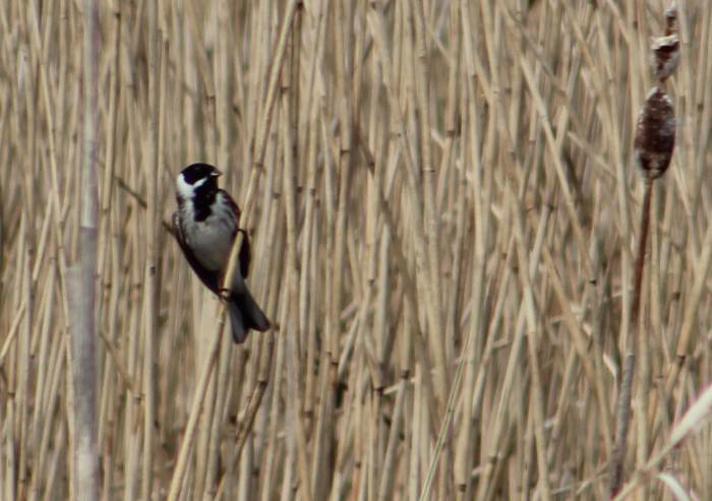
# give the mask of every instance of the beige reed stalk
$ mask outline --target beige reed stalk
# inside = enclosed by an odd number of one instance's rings
[[[152,498],[153,462],[154,457],[155,385],[154,367],[155,355],[155,347],[158,331],[158,292],[160,287],[158,270],[159,218],[158,209],[159,203],[157,186],[162,170],[161,166],[163,158],[161,133],[163,102],[162,97],[165,93],[162,83],[165,76],[165,55],[163,54],[158,23],[159,9],[159,1],[150,1],[148,7],[149,83],[148,87],[150,109],[154,110],[151,117],[145,158],[147,186],[147,212],[148,222],[146,234],[145,311],[143,334],[143,389],[144,407],[143,442],[141,478],[141,500],[148,501]]]

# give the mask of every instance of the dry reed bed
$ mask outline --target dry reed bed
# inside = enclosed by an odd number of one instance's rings
[[[643,185],[632,160],[632,137],[636,116],[652,80],[647,62],[649,37],[662,33],[664,2],[563,1],[201,2],[109,2],[101,7],[97,60],[99,213],[98,268],[98,444],[101,456],[102,500],[163,499],[173,485],[172,499],[412,499],[605,499],[622,357],[628,342],[633,260]],[[67,269],[79,256],[82,137],[82,11],[77,2],[7,0],[0,5],[0,481],[0,499],[61,500],[71,495],[72,406],[68,367],[69,324]],[[656,184],[641,316],[648,337],[641,347],[649,372],[635,382],[625,479],[639,481],[638,499],[671,499],[673,487],[712,500],[710,425],[673,449],[667,448],[674,424],[711,380],[712,297],[708,271],[711,242],[712,12],[703,0],[680,1],[682,64],[670,87],[679,124],[674,160],[665,179]],[[219,305],[191,274],[171,236],[158,225],[173,211],[174,176],[183,165],[201,159],[225,170],[227,187],[242,205],[253,240],[251,287],[278,328],[236,350],[224,332],[184,468],[176,468],[192,404],[215,338]],[[650,472],[666,471],[663,482],[633,474],[661,451]],[[243,411],[261,403],[253,423]],[[238,429],[247,442],[236,447]]]

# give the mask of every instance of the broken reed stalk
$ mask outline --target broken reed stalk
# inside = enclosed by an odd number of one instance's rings
[[[649,219],[650,205],[653,183],[652,179],[646,178],[644,199],[641,217],[641,229],[635,266],[634,292],[630,318],[631,334],[629,349],[624,362],[620,392],[616,410],[615,446],[612,453],[610,478],[611,494],[612,498],[622,486],[624,460],[626,452],[626,441],[628,433],[630,420],[630,404],[632,396],[632,387],[635,370],[635,360],[637,349],[637,330],[639,311],[647,238],[649,231]]]
[[[639,347],[638,330],[642,328],[639,324],[639,316],[647,242],[649,230],[651,200],[654,180],[663,175],[669,166],[673,153],[675,141],[675,116],[672,102],[665,90],[665,81],[676,70],[679,59],[679,42],[676,32],[677,11],[675,7],[670,7],[666,12],[667,25],[665,35],[654,40],[651,48],[653,55],[652,63],[657,83],[648,96],[639,116],[636,128],[635,145],[636,158],[644,176],[645,190],[641,218],[641,227],[635,269],[634,294],[630,318],[630,338],[628,352],[625,359],[616,413],[616,430],[615,443],[610,465],[609,493],[612,499],[621,490],[630,418],[630,405],[632,397],[636,355]],[[647,412],[646,407],[639,412]]]

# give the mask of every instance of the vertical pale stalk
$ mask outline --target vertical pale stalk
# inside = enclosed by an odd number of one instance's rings
[[[336,161],[335,178],[332,182],[335,189],[335,212],[333,222],[333,230],[329,232],[332,251],[328,264],[327,288],[329,292],[326,333],[324,354],[329,362],[320,368],[319,394],[320,405],[317,416],[313,461],[312,482],[313,494],[319,498],[327,496],[328,484],[326,477],[331,475],[329,462],[325,459],[332,454],[333,440],[333,425],[328,417],[333,411],[336,386],[341,332],[339,317],[342,307],[344,282],[346,275],[346,236],[348,215],[347,210],[350,182],[352,177],[353,109],[353,95],[349,80],[353,66],[351,43],[353,39],[351,27],[353,23],[351,3],[336,2],[333,6],[332,16],[336,24],[349,28],[344,30],[333,30],[334,60],[336,87],[336,107],[340,130],[336,143],[339,155]]]
[[[159,153],[159,145],[161,114],[161,83],[165,70],[160,42],[158,21],[159,11],[159,0],[150,0],[148,4],[148,64],[149,68],[148,83],[150,119],[145,159],[147,190],[147,216],[145,282],[145,303],[143,337],[143,372],[142,376],[143,388],[143,441],[141,487],[141,500],[150,501],[153,475],[152,466],[154,458],[155,385],[154,366],[155,357],[154,344],[157,338],[159,278],[158,269],[159,250],[158,225],[158,184],[161,160]]]
[[[98,499],[100,482],[98,465],[97,426],[97,366],[95,304],[97,249],[98,198],[97,185],[98,159],[97,136],[99,121],[98,90],[99,86],[97,66],[100,51],[99,4],[92,0],[86,0],[84,4],[83,119],[84,124],[81,199],[80,253],[78,263],[68,270],[67,290],[72,317],[71,332],[71,367],[74,398],[73,455],[74,491],[76,499],[88,501]]]
[[[299,383],[298,365],[299,357],[298,342],[302,339],[299,315],[299,284],[300,280],[297,256],[297,209],[296,188],[298,181],[294,163],[298,157],[295,150],[297,138],[292,135],[296,131],[292,126],[300,110],[292,108],[293,95],[299,88],[298,75],[295,71],[301,42],[299,30],[295,30],[289,48],[291,64],[288,71],[283,71],[282,79],[281,116],[280,132],[282,143],[284,204],[286,227],[286,273],[287,283],[285,313],[285,321],[282,333],[287,336],[286,347],[288,360],[285,373],[289,398],[287,404],[287,428],[291,448],[297,447],[302,498],[306,500],[312,499],[312,489],[309,478],[305,470],[307,466],[305,438],[299,411],[303,408],[302,388]],[[295,23],[298,27],[301,23],[302,11],[298,11]]]
[[[538,343],[542,337],[537,316],[537,311],[532,292],[532,280],[535,276],[535,272],[529,268],[530,257],[526,251],[529,247],[526,242],[521,222],[521,210],[519,204],[515,202],[514,193],[510,191],[512,202],[514,233],[518,244],[519,267],[526,272],[521,273],[525,312],[527,327],[527,339],[529,367],[531,375],[530,392],[534,433],[536,442],[536,450],[540,495],[543,500],[550,501],[552,497],[547,456],[547,443],[545,437],[545,420],[541,369],[539,361],[539,348]]]
[[[484,198],[486,194],[481,177],[480,152],[478,147],[480,140],[480,124],[476,107],[475,72],[471,65],[476,56],[470,29],[471,16],[469,6],[466,2],[461,2],[460,17],[464,60],[462,69],[464,78],[462,94],[463,112],[464,143],[469,145],[462,153],[462,169],[466,165],[472,165],[470,171],[474,176],[473,190],[474,200],[472,213],[476,226],[475,244],[468,255],[472,257],[472,278],[470,308],[472,317],[470,321],[468,337],[473,339],[469,351],[463,351],[461,355],[466,361],[466,369],[464,386],[473,399],[465,398],[461,415],[462,423],[458,436],[455,459],[455,479],[458,499],[466,498],[471,489],[470,473],[473,453],[472,435],[474,430],[473,415],[475,395],[476,367],[478,346],[483,346],[478,336],[483,330],[482,305],[485,283],[485,255],[488,220]]]
[[[439,328],[428,335],[441,338],[444,333],[442,318],[440,281],[440,243],[439,218],[436,214],[435,185],[436,174],[431,151],[431,131],[433,127],[430,117],[430,95],[429,48],[426,42],[426,25],[423,1],[417,2],[413,0],[410,10],[414,27],[415,47],[413,75],[415,82],[415,98],[419,116],[420,168],[422,173],[423,203],[423,225],[422,230],[426,236],[429,279],[432,284],[432,293],[430,299],[434,313],[434,322]],[[439,339],[432,345],[435,349],[435,358],[443,373],[440,377],[447,388],[448,382],[447,363],[445,357],[445,343]]]

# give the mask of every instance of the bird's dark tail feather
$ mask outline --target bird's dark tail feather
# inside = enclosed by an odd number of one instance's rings
[[[260,331],[266,331],[270,326],[270,322],[255,301],[249,291],[245,288],[243,292],[237,293],[233,293],[231,301],[229,305],[229,312],[232,330],[232,334],[234,342],[239,344],[244,342],[247,338],[250,329],[254,329]]]

